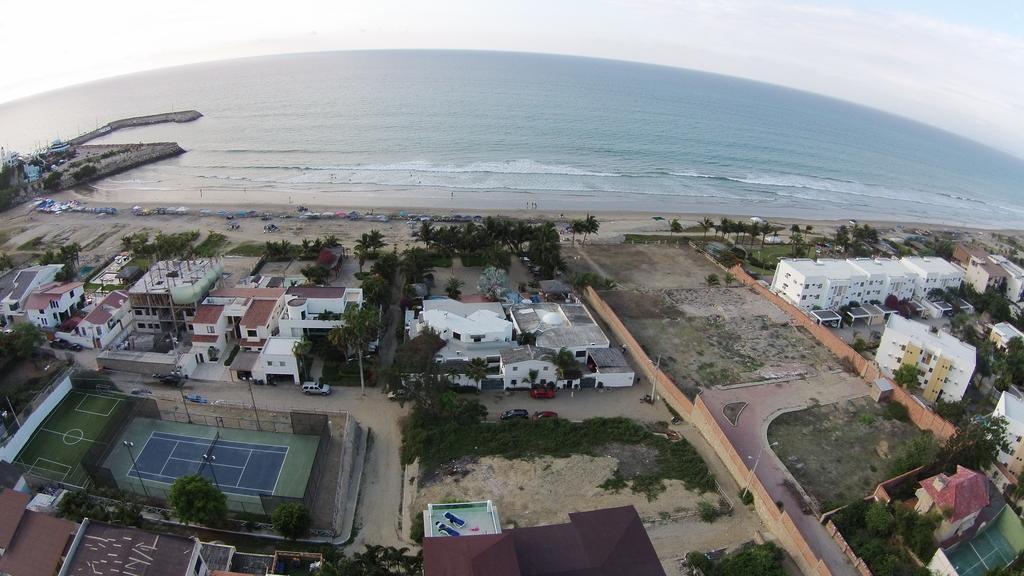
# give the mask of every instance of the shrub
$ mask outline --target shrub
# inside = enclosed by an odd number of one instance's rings
[[[309,512],[306,507],[299,503],[292,502],[278,506],[273,512],[271,517],[275,530],[287,539],[292,540],[296,540],[306,535],[309,529],[311,522],[311,518]]]
[[[700,518],[703,522],[710,523],[714,522],[720,514],[718,508],[712,503],[702,499],[698,503],[698,513]]]
[[[754,504],[754,498],[753,493],[749,490],[741,489],[739,495],[740,499],[743,504],[748,506]]]
[[[890,401],[885,406],[883,410],[883,416],[888,419],[903,422],[907,422],[910,420],[907,408],[898,402]]]

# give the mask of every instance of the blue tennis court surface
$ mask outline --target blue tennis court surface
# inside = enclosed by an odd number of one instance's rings
[[[1010,564],[1016,556],[1014,549],[997,529],[987,529],[970,540],[960,543],[953,549],[946,552],[950,561],[961,576],[982,576],[993,569],[1005,567]]]
[[[288,447],[198,437],[155,431],[150,436],[142,450],[137,454],[136,463],[128,472],[129,476],[171,485],[178,477],[198,474],[216,483],[224,493],[254,496],[274,493],[280,473],[288,452]]]

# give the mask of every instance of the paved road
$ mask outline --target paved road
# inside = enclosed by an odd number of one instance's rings
[[[704,391],[702,398],[741,456],[745,458],[748,471],[756,465],[756,475],[775,501],[781,501],[799,530],[819,558],[823,559],[833,574],[854,576],[856,571],[814,515],[805,515],[800,512],[800,503],[783,485],[783,481],[791,477],[785,467],[768,445],[767,432],[770,422],[780,414],[818,404],[829,404],[867,395],[868,387],[862,380],[843,374],[824,374],[805,380],[725,390],[715,389]],[[722,413],[723,406],[735,402],[748,402],[734,427]]]

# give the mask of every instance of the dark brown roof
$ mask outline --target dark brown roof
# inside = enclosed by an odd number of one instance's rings
[[[0,573],[9,574],[13,576],[51,576],[57,572],[63,555],[76,530],[76,524],[67,520],[53,517],[34,511],[25,511],[13,543],[6,550],[0,561]]]
[[[31,500],[31,496],[27,494],[11,489],[5,489],[0,494],[0,548],[6,548],[11,544],[27,505]]]
[[[125,528],[94,521],[89,521],[83,525],[84,534],[65,562],[66,574],[78,576],[182,576],[191,572],[193,557],[197,542],[189,538],[168,534],[157,534],[133,528]]]
[[[424,576],[619,576],[666,576],[636,510],[631,506],[570,514],[570,523],[508,530],[499,535],[447,537],[427,537],[423,542]]]
[[[282,296],[286,291],[282,288],[239,288],[223,288],[209,292],[210,297],[239,298],[270,299],[276,300]]]

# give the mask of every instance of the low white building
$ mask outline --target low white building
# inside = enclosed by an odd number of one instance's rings
[[[414,338],[429,328],[438,334],[447,343],[438,353],[438,361],[468,360],[474,358],[484,358],[490,366],[499,363],[499,354],[502,350],[516,346],[513,336],[513,323],[507,320],[501,304],[492,302],[476,303],[466,303],[446,298],[424,300],[423,309],[416,317],[412,319],[408,327],[409,338]]]
[[[131,331],[133,320],[128,303],[128,294],[123,291],[115,291],[105,296],[70,332],[57,332],[56,336],[92,349],[106,349],[120,337],[123,333]]]
[[[558,384],[557,370],[552,361],[556,352],[550,349],[536,346],[522,346],[504,349],[500,353],[500,364],[501,376],[505,389],[518,388],[529,388],[533,385]]]
[[[337,326],[342,324],[341,316],[348,306],[361,307],[363,302],[363,289],[336,287],[320,287],[296,286],[286,289],[285,304],[278,319],[279,329],[282,336],[300,337],[304,336],[325,335]]]
[[[609,348],[610,341],[583,304],[563,302],[542,302],[512,305],[510,312],[515,331],[514,337],[520,334],[534,334],[536,346],[553,350],[568,349],[573,353],[578,362],[585,363],[588,349],[595,348]]]
[[[958,401],[963,398],[974,372],[976,360],[976,352],[974,347],[964,343],[948,333],[940,331],[922,323],[909,320],[894,314],[888,320],[875,358],[880,367],[890,375],[903,365],[908,364],[917,367],[919,374],[919,383],[923,389],[922,395],[928,402],[934,402],[940,398],[946,401]]]
[[[25,320],[25,314],[24,305],[32,291],[39,286],[54,282],[58,273],[62,270],[63,266],[58,264],[53,264],[29,267],[18,271],[13,281],[13,287],[3,298],[1,302],[4,324],[9,325]]]
[[[291,381],[297,384],[302,383],[298,360],[293,352],[295,345],[301,341],[301,338],[275,336],[268,339],[262,349],[256,362],[251,371],[252,377],[257,379],[269,381]]]
[[[1024,334],[1013,325],[1006,322],[1001,322],[992,327],[989,338],[998,347],[1002,349],[1006,349],[1012,339],[1019,338],[1024,338]]]
[[[635,373],[620,350],[615,348],[594,348],[587,351],[586,371],[581,381],[581,387],[611,388],[632,386],[635,379]]]
[[[959,289],[965,278],[965,271],[960,267],[941,258],[935,257],[904,257],[899,260],[903,265],[916,275],[914,297],[923,300],[932,289]]]
[[[85,301],[84,284],[79,282],[63,283],[52,283],[39,286],[32,291],[24,305],[26,320],[31,323],[41,328],[55,330],[63,323],[71,318],[75,312],[84,307]]]

